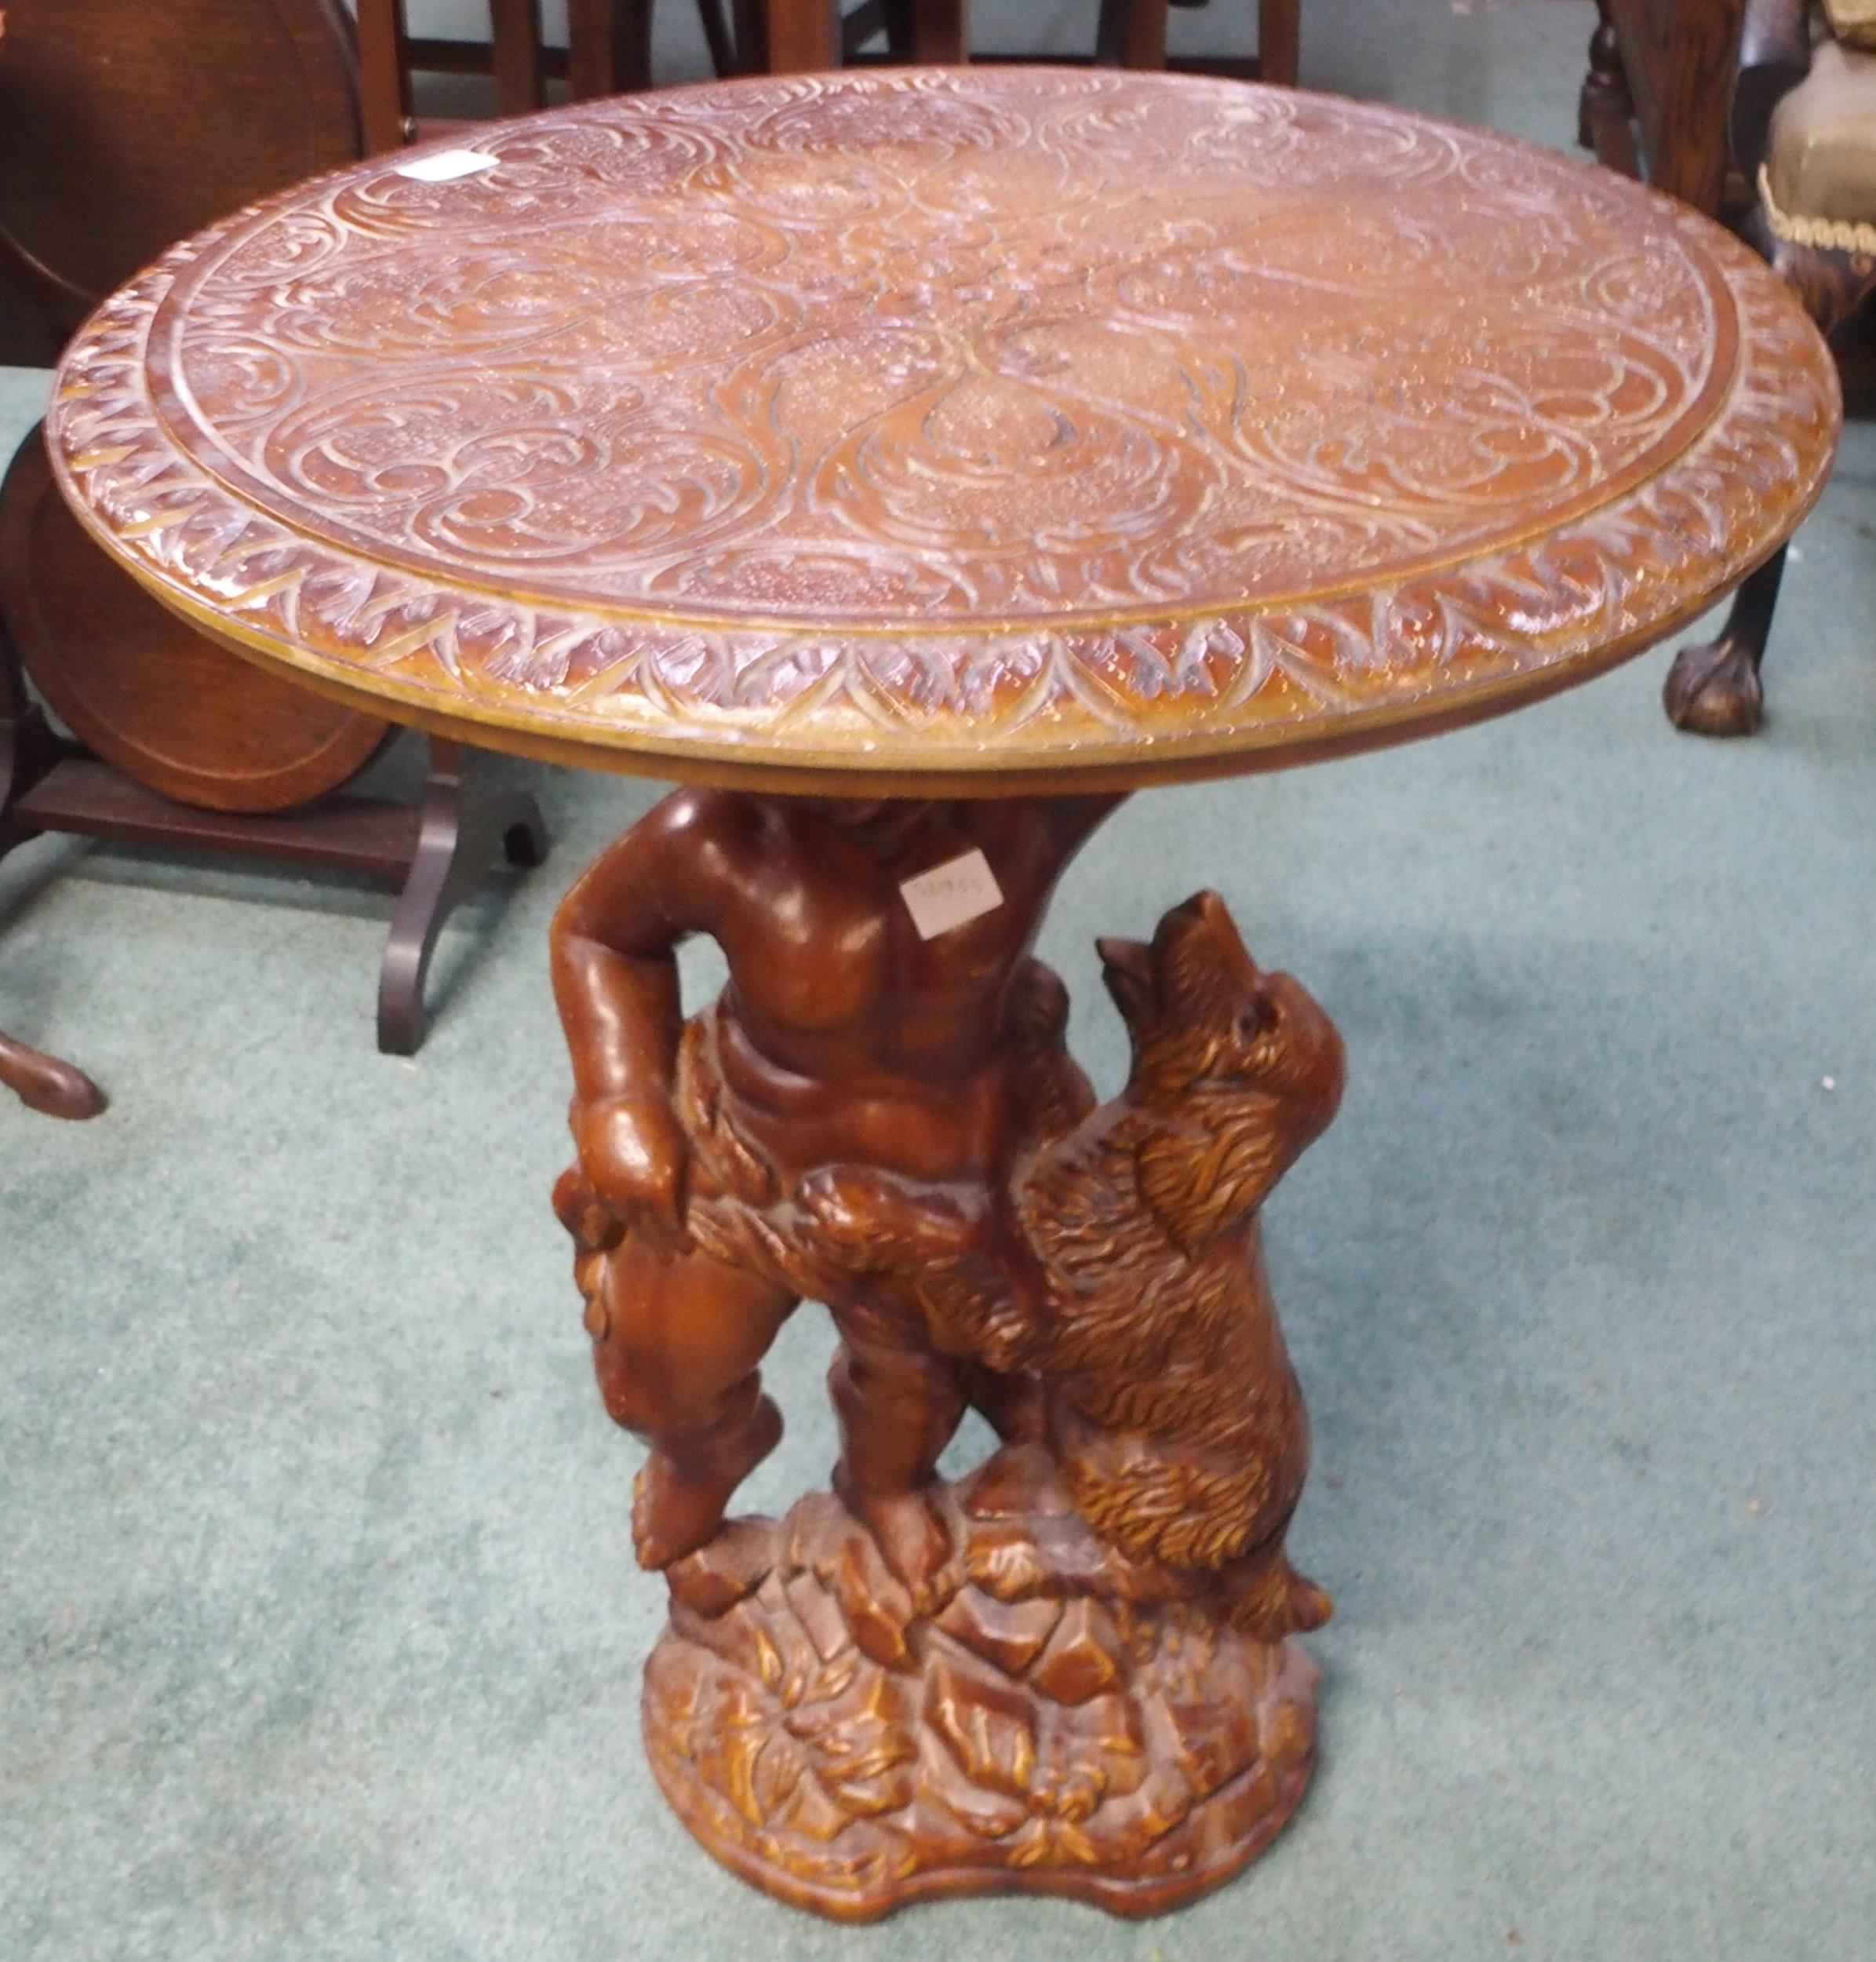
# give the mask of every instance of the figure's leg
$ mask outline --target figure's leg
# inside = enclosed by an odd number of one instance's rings
[[[967,1402],[989,1422],[1003,1442],[1012,1444],[1040,1443],[1044,1439],[1046,1417],[1044,1386],[1040,1377],[1029,1373],[1004,1374],[974,1363],[967,1366],[963,1380]]]
[[[965,1370],[956,1361],[913,1346],[884,1315],[862,1309],[836,1314],[843,1342],[829,1377],[843,1449],[832,1480],[842,1499],[870,1530],[889,1566],[916,1592],[942,1567],[950,1552],[949,1537],[933,1502],[931,1490],[939,1457],[956,1430],[966,1405]]]
[[[610,1416],[650,1444],[650,1454],[640,1475],[634,1510],[634,1533],[639,1563],[660,1569],[699,1548],[714,1534],[738,1485],[780,1440],[780,1411],[761,1391],[758,1366],[796,1300],[771,1282],[698,1253],[668,1260],[629,1236],[609,1255],[587,1315],[601,1394]]]

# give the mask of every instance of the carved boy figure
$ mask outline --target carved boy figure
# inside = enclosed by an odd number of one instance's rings
[[[551,942],[554,986],[573,1059],[578,1177],[563,1180],[556,1203],[590,1258],[583,1266],[599,1378],[608,1412],[650,1443],[634,1515],[641,1563],[663,1568],[710,1538],[736,1486],[780,1438],[781,1415],[760,1391],[758,1364],[813,1275],[792,1271],[786,1249],[735,1235],[736,1204],[709,1209],[718,1229],[699,1245],[702,1201],[736,1198],[734,1167],[790,1187],[818,1168],[864,1165],[982,1205],[1000,1186],[1029,1096],[1010,1025],[1030,943],[1061,869],[1117,799],[850,803],[687,790],[667,799],[590,869],[561,906]],[[833,1385],[844,1446],[836,1484],[902,1577],[916,1582],[943,1561],[948,1544],[923,1492],[962,1412],[968,1374],[963,1359],[937,1355],[921,1333],[827,1286],[844,1344]],[[700,1162],[679,1106],[681,1015],[673,949],[698,932],[718,941],[730,968],[729,987],[706,1019],[708,1089],[691,1085],[722,1131],[730,1167]],[[991,878],[974,916],[926,938],[902,886],[980,851]],[[1068,1092],[1084,1109],[1091,1100],[1077,1074]]]
[[[1065,1050],[1066,993],[1027,950],[1059,870],[1113,800],[854,804],[686,791],[660,805],[573,890],[555,923],[553,978],[574,1060],[577,1165],[559,1183],[607,1410],[650,1443],[634,1515],[640,1560],[671,1572],[672,1621],[647,1666],[644,1736],[654,1771],[679,1813],[721,1858],[785,1897],[843,1916],[865,1917],[924,1895],[1006,1885],[1069,1892],[1130,1913],[1182,1900],[1248,1859],[1297,1803],[1313,1761],[1315,1670],[1288,1637],[1327,1618],[1328,1598],[1289,1565],[1284,1539],[1307,1465],[1307,1422],[1264,1274],[1257,1216],[1264,1198],[1335,1113],[1344,1064],[1333,1025],[1297,983],[1257,968],[1215,893],[1167,912],[1151,941],[1100,943],[1134,1055],[1125,1091],[1101,1107]],[[734,1488],[780,1435],[757,1369],[782,1321],[803,1297],[827,1303],[842,1339],[831,1382],[843,1439],[834,1497],[807,1494],[781,1520],[723,1521]],[[672,949],[697,931],[723,946],[730,980],[716,1005],[683,1023]],[[993,1418],[1004,1447],[956,1485],[934,1473],[968,1399]]]

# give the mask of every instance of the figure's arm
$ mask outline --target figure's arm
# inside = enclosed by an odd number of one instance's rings
[[[749,841],[749,816],[742,799],[688,791],[665,800],[596,862],[563,900],[550,933],[550,961],[555,996],[572,1057],[575,1089],[570,1120],[581,1169],[603,1206],[668,1250],[684,1249],[686,1146],[671,1100],[683,1019],[674,949],[693,932],[712,932]]]

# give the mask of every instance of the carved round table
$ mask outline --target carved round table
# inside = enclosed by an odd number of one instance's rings
[[[1302,986],[1256,967],[1214,894],[1101,950],[1135,1059],[1124,1092],[1099,1107],[1065,1048],[1062,984],[1027,951],[1062,865],[1124,792],[1159,781],[1291,764],[1450,728],[1583,680],[1679,628],[1776,549],[1820,489],[1839,418],[1830,362],[1783,288],[1736,241],[1664,199],[1542,151],[1386,110],[1225,83],[1033,70],[880,72],[737,82],[589,105],[490,128],[415,177],[411,151],[348,169],[239,214],[176,250],[103,307],[66,357],[47,432],[64,490],[97,538],[164,602],[220,640],[379,713],[537,757],[686,780],[575,886],[554,925],[553,979],[574,1060],[576,1165],[557,1188],[607,1410],[650,1443],[633,1509],[639,1558],[668,1577],[672,1616],[647,1670],[646,1741],[665,1793],[712,1852],[785,1899],[854,1918],[938,1893],[1023,1887],[1139,1913],[1174,1903],[1240,1866],[1294,1808],[1313,1762],[1315,1672],[1293,1638],[1329,1612],[1284,1549],[1307,1459],[1306,1425],[1259,1254],[1259,1207],[1334,1112],[1343,1075],[1336,1033]],[[839,1329],[835,1485],[776,1521],[724,1516],[781,1426],[756,1370],[781,1322],[803,1299],[826,1303]],[[694,932],[721,942],[732,979],[719,1003],[684,1022],[672,949]],[[934,1466],[970,1404],[1003,1439],[986,1464],[952,1484]]]

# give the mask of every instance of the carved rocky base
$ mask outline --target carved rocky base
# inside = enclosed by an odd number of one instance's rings
[[[672,1570],[672,1619],[647,1670],[643,1714],[650,1761],[667,1798],[700,1841],[734,1872],[786,1901],[847,1921],[870,1919],[918,1899],[978,1892],[1029,1891],[1072,1896],[1124,1915],[1170,1909],[1235,1873],[1270,1839],[1299,1803],[1313,1767],[1317,1667],[1295,1643],[1260,1643],[1095,1538],[1080,1519],[1046,1453],[1013,1446],[938,1498],[954,1552],[916,1605],[851,1512],[829,1494],[806,1497],[781,1521],[742,1519]]]

